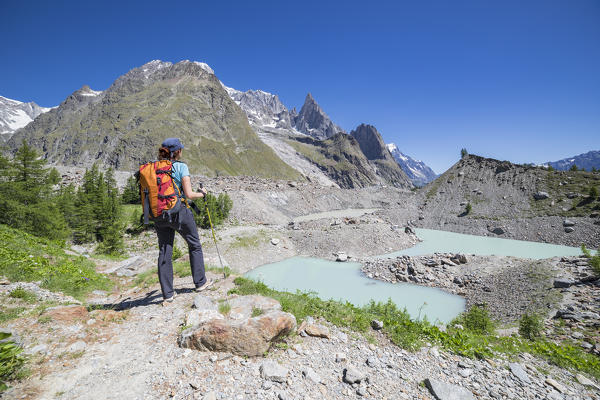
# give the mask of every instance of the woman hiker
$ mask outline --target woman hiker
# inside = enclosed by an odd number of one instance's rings
[[[213,280],[208,280],[206,276],[202,249],[197,228],[192,211],[184,205],[170,221],[165,219],[156,219],[155,224],[159,246],[158,270],[159,280],[165,305],[172,302],[176,294],[173,289],[173,271],[172,258],[175,230],[186,240],[189,252],[189,258],[195,291],[205,290],[213,284]],[[181,193],[181,197],[191,200],[204,197],[208,191],[203,188],[198,192],[193,191],[188,167],[184,162],[179,161],[184,147],[179,138],[168,138],[163,142],[159,151],[159,160],[172,160],[172,179]],[[179,199],[183,202],[183,198]]]

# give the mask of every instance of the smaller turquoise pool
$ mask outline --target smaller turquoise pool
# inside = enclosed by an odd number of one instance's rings
[[[367,305],[371,299],[380,302],[384,302],[390,299],[401,308],[405,308],[412,318],[422,318],[426,316],[429,321],[447,323],[464,310],[465,306],[465,300],[459,296],[453,295],[438,289],[405,283],[393,284],[367,278],[360,271],[360,264],[348,262],[342,263],[313,258],[294,257],[279,262],[261,266],[247,273],[246,277],[261,281],[271,288],[282,291],[296,292],[297,290],[314,292],[321,298],[348,301],[358,306]]]

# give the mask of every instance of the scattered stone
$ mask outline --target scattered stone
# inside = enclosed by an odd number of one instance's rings
[[[29,354],[46,353],[48,349],[47,345],[43,344],[39,344],[28,350],[25,352]]]
[[[356,383],[358,384],[366,378],[366,374],[358,370],[358,369],[351,365],[348,366],[348,367],[344,369],[343,374],[343,381],[347,383],[352,384]]]
[[[449,259],[447,258],[442,258],[441,261],[442,264],[445,265],[452,266],[456,266],[456,264]]]
[[[466,378],[472,375],[473,371],[472,369],[468,368],[464,368],[460,370],[459,369],[459,374],[464,378]]]
[[[282,383],[286,382],[288,373],[287,369],[276,362],[271,360],[268,360],[263,362],[259,368],[260,375],[263,379],[272,381]]]
[[[567,233],[571,233],[575,231],[576,230],[572,227],[568,227],[564,228],[564,231]]]
[[[87,346],[87,344],[83,341],[77,341],[75,342],[69,346],[68,351],[71,352],[78,352],[84,350]]]
[[[199,380],[195,379],[194,379],[189,382],[190,387],[191,387],[195,390],[199,390],[202,386],[201,382]]]
[[[490,228],[489,227],[489,231],[497,235],[501,235],[505,233],[505,230],[501,227],[497,227],[493,228],[494,227]]]
[[[531,384],[531,381],[527,373],[522,367],[520,364],[516,363],[511,363],[510,362],[509,367],[513,375],[514,375],[522,382],[527,384]]]
[[[542,200],[546,199],[550,197],[548,193],[543,191],[535,192],[533,196],[535,200]]]
[[[383,329],[383,325],[384,325],[382,321],[376,320],[372,320],[371,323],[371,327],[375,330],[379,330]]]
[[[363,386],[359,386],[356,392],[359,396],[363,396],[367,395],[367,392],[366,387]]]
[[[217,400],[216,392],[212,391],[207,393],[202,397],[202,400]]]
[[[434,397],[439,400],[475,400],[475,398],[471,392],[467,389],[463,387],[457,385],[451,384],[434,379],[430,378],[424,380],[426,386]]]
[[[321,383],[322,379],[321,378],[312,368],[308,367],[302,370],[302,375],[307,379],[313,382],[318,384]]]
[[[554,288],[566,288],[570,287],[573,283],[574,282],[569,279],[563,278],[555,278],[553,284]]]
[[[335,361],[338,362],[338,363],[347,361],[347,358],[345,353],[336,353],[335,356]]]
[[[264,390],[269,390],[273,387],[273,383],[270,381],[266,380],[262,382],[261,388]]]
[[[278,245],[280,243],[280,239],[276,238],[272,238],[271,240],[271,244],[274,245]]]
[[[338,252],[336,255],[336,261],[339,262],[346,262],[348,260],[348,256],[343,252]]]
[[[304,331],[310,336],[324,338],[329,339],[330,337],[330,332],[328,328],[324,326],[316,324],[308,324],[304,327]]]
[[[199,294],[194,297],[193,307],[200,310],[217,310],[218,308],[215,302],[210,298]]]
[[[572,220],[565,219],[563,222],[563,227],[571,227],[575,226],[575,222],[571,221]]]
[[[561,393],[565,393],[565,388],[552,378],[547,378],[545,381],[545,383],[551,386]]]
[[[585,386],[593,387],[594,388],[600,390],[600,387],[597,385],[592,381],[583,375],[581,374],[577,374],[576,377],[577,381],[581,384]]]
[[[376,358],[373,356],[367,357],[366,364],[371,367],[376,367],[378,363]]]

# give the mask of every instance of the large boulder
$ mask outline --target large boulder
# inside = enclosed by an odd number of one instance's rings
[[[281,311],[281,305],[275,300],[261,296],[254,295],[237,297],[229,300],[230,310],[227,316],[217,315],[213,318],[206,320],[202,318],[200,323],[183,331],[178,339],[178,343],[181,347],[194,349],[202,351],[216,351],[229,352],[243,356],[261,356],[269,349],[272,343],[283,336],[292,332],[296,327],[296,318],[291,314]]]
[[[550,197],[548,193],[543,191],[535,192],[533,196],[535,200],[542,200],[546,199]]]

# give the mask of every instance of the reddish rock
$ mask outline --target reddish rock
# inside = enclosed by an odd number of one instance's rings
[[[195,349],[203,351],[213,351],[230,352],[234,354],[245,356],[262,356],[270,347],[272,343],[283,336],[292,332],[296,327],[296,321],[293,315],[279,310],[280,306],[278,302],[259,296],[243,296],[229,301],[232,306],[230,314],[234,314],[235,318],[217,318],[206,321],[184,331],[179,337],[178,342],[181,347]],[[255,308],[259,308],[264,311],[261,315],[251,318],[251,310]],[[264,310],[268,306],[273,308]]]

